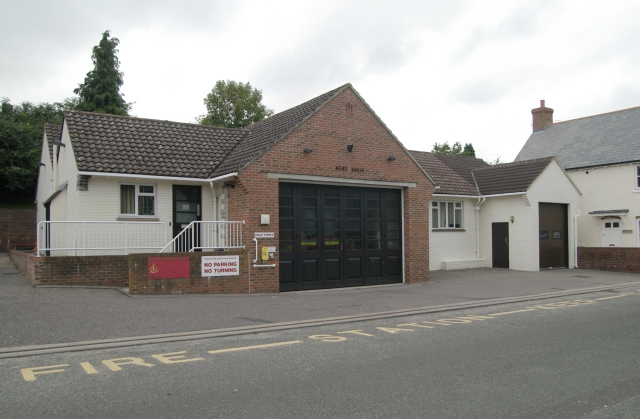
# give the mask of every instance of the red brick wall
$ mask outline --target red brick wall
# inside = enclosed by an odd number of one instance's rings
[[[252,246],[254,231],[275,232],[275,239],[260,240],[259,246],[277,246],[279,226],[278,215],[278,179],[268,179],[268,172],[368,180],[418,183],[416,188],[404,188],[404,234],[405,282],[410,283],[429,281],[429,212],[428,203],[434,190],[433,185],[400,145],[351,89],[346,89],[286,137],[240,173],[233,188],[229,190],[229,220],[246,220],[244,242]],[[279,292],[278,252],[276,252],[276,268],[251,269],[252,286],[264,292]],[[271,214],[271,223],[267,226],[260,225],[260,214]],[[348,171],[337,171],[335,166],[347,166]],[[364,168],[364,172],[352,172],[351,167]],[[354,144],[353,152],[347,153],[347,144]],[[302,153],[305,148],[313,149],[312,153]],[[395,161],[386,161],[389,156],[397,157]]]
[[[34,253],[27,253],[19,251],[12,250],[10,253],[10,258],[12,262],[27,278],[31,286],[35,285],[34,282],[35,272],[37,268],[38,270],[41,263],[42,258],[38,258]],[[35,265],[38,264],[38,267]]]
[[[616,247],[578,247],[578,268],[587,269],[640,274],[640,248]]]
[[[234,251],[179,253],[167,254],[166,258],[188,256],[190,260],[190,278],[152,280],[148,279],[148,257],[158,258],[159,254],[135,254],[129,255],[130,265],[130,277],[129,290],[130,294],[238,294],[258,292],[263,292],[262,287],[254,287],[253,281],[250,285],[249,266],[253,259],[249,260],[247,251],[243,250]],[[201,257],[206,256],[227,256],[229,255],[238,255],[240,263],[240,275],[236,276],[208,277],[201,277]]]
[[[129,281],[129,255],[94,256],[65,256],[39,257],[35,255],[17,251],[11,251],[11,260],[29,279],[32,285],[70,285],[126,287]]]
[[[34,247],[36,240],[36,209],[12,209],[0,208],[0,251],[8,251],[12,248],[19,247]]]

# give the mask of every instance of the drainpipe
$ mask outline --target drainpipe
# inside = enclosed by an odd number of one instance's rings
[[[213,185],[213,181],[209,181],[212,194],[213,208],[213,214],[214,221],[218,221],[218,215],[217,217],[218,211],[217,213],[218,208],[217,207],[218,199]]]
[[[580,211],[578,208],[577,213],[577,214],[574,218],[574,245],[575,251],[574,262],[575,268],[578,268],[578,234],[577,223],[577,219],[580,215]]]
[[[485,196],[480,198],[478,198],[478,201],[474,209],[475,209],[476,219],[476,224],[475,228],[476,232],[476,259],[479,259],[479,245],[480,247],[479,240],[480,242],[479,233],[479,216],[480,208],[486,200]]]

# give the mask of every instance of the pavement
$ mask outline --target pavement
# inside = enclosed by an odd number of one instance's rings
[[[276,325],[286,322],[296,322],[350,316],[364,316],[376,313],[435,308],[442,310],[473,306],[498,304],[509,299],[529,300],[554,295],[580,294],[595,288],[601,289],[635,283],[640,285],[640,275],[588,270],[568,269],[527,272],[491,268],[431,272],[430,282],[415,284],[397,284],[380,286],[283,293],[279,294],[129,296],[125,289],[77,287],[31,287],[25,277],[14,267],[6,253],[0,253],[0,348],[63,343],[231,328]]]

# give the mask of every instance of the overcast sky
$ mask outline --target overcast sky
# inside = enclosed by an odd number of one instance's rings
[[[120,40],[119,57],[125,77],[121,91],[128,102],[135,102],[132,113],[139,117],[189,122],[205,112],[203,99],[218,79],[248,82],[263,91],[263,102],[278,113],[346,83],[351,83],[407,148],[430,151],[435,142],[472,142],[479,158],[513,160],[531,132],[531,111],[542,99],[555,110],[554,120],[571,119],[640,105],[640,1],[452,1],[259,1],[135,0],[106,2],[86,0],[66,1],[0,0],[0,94],[13,102],[56,102],[70,96],[91,68],[91,50],[106,29]]]

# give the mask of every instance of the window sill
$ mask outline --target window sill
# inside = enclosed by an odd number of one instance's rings
[[[436,232],[466,232],[466,230],[465,229],[457,228],[445,228],[433,229],[433,227],[431,231]]]
[[[140,221],[142,222],[147,221],[151,222],[156,221],[160,221],[159,218],[155,217],[135,217],[131,216],[133,217],[119,217],[115,220],[118,221]]]

